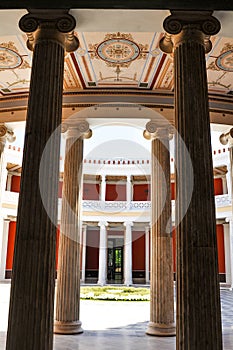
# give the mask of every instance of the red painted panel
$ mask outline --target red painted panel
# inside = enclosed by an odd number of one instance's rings
[[[176,230],[177,229],[173,228],[172,233],[172,243],[173,259],[173,272],[176,272]]]
[[[124,184],[106,184],[106,201],[126,201],[126,185]]]
[[[223,193],[223,188],[222,179],[220,178],[215,178],[214,181],[214,194],[217,195],[222,195]]]
[[[95,230],[89,230],[88,228],[87,232],[86,243],[86,269],[89,270],[97,270],[99,266],[99,231]]]
[[[225,257],[224,240],[224,230],[223,225],[216,225],[217,242],[218,254],[218,259],[219,273],[225,273]]]
[[[15,192],[19,193],[20,191],[20,186],[21,176],[13,175],[12,177],[11,188],[11,192]]]
[[[58,268],[58,258],[59,246],[60,230],[60,225],[58,225],[56,235],[56,271]]]
[[[59,181],[58,188],[58,198],[62,198],[62,193],[63,185],[63,181]]]
[[[175,182],[171,182],[171,200],[174,200],[176,197],[175,186]]]
[[[150,185],[151,184],[134,184],[133,189],[133,201],[149,201],[151,200]]]
[[[16,222],[12,222],[12,220],[9,225],[8,238],[7,256],[6,261],[6,270],[12,270],[13,265],[14,247],[15,240],[16,228]]]
[[[132,241],[133,239],[132,246],[132,270],[145,270],[145,232],[143,231],[133,231],[132,234]]]
[[[99,200],[99,192],[100,188],[99,184],[84,183],[83,186],[83,199],[86,200]]]

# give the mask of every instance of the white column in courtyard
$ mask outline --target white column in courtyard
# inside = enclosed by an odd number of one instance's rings
[[[150,282],[149,268],[150,254],[150,249],[149,245],[150,238],[149,240],[150,234],[150,228],[151,227],[147,226],[145,228],[145,276],[146,284],[149,284]]]
[[[125,228],[125,232],[124,251],[124,284],[128,286],[133,284],[132,275],[132,229],[133,223],[131,222],[125,222],[124,224]]]
[[[82,237],[82,271],[81,282],[84,283],[85,283],[85,275],[86,259],[86,241],[87,229],[87,225],[85,225],[83,226]]]
[[[126,190],[126,199],[127,203],[131,202],[132,198],[132,186],[131,179],[131,175],[127,175]]]
[[[99,222],[100,232],[99,251],[99,272],[98,281],[97,283],[102,286],[106,284],[107,272],[107,222]]]
[[[15,139],[14,132],[4,124],[1,124],[0,127],[0,208],[2,205],[2,197],[6,187],[7,177],[7,161],[6,161],[4,149],[5,149],[6,142],[10,142],[11,143],[15,141]],[[10,222],[9,221],[5,221],[1,210],[0,217],[0,227],[4,228],[0,231],[0,263],[1,261],[0,270],[0,280],[3,280],[5,277],[6,253],[7,254],[8,231],[8,229],[6,232],[6,222]],[[9,223],[8,226],[9,228]]]
[[[5,219],[3,220],[2,239],[1,249],[0,268],[0,281],[4,280],[5,278],[6,263],[7,253],[8,240],[9,228],[10,221],[9,219]]]
[[[100,194],[100,199],[101,201],[105,201],[106,191],[106,176],[104,173],[102,176],[101,174],[101,179]]]

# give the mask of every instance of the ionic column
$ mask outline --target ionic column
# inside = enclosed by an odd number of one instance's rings
[[[146,284],[149,284],[150,282],[150,273],[149,269],[150,253],[150,235],[150,228],[151,227],[147,226],[145,228],[145,276]]]
[[[85,225],[83,226],[82,239],[82,277],[81,282],[85,283],[85,276],[86,260],[86,241],[87,229],[87,225]]]
[[[99,251],[99,271],[98,280],[97,284],[102,285],[102,286],[106,284],[107,274],[107,227],[107,223],[105,222],[99,222],[100,232]]]
[[[9,228],[10,220],[8,219],[3,219],[3,223],[1,245],[1,250],[0,269],[0,281],[5,279],[6,262],[7,254],[8,238],[9,232]]]
[[[174,310],[174,295],[173,278],[172,263],[171,208],[170,177],[170,163],[169,140],[169,132],[168,128],[158,128],[154,122],[149,122],[146,126],[146,132],[151,135],[152,143],[152,149],[151,153],[152,161],[152,174],[151,178],[152,192],[152,212],[151,235],[151,276],[150,289],[151,293],[150,300],[150,321],[146,333],[150,335],[167,336],[175,335]]]
[[[174,59],[175,87],[175,124],[177,131],[175,144],[176,152],[176,185],[177,189],[176,206],[177,248],[177,350],[195,349],[218,350],[222,349],[221,320],[218,267],[217,256],[215,208],[214,201],[213,172],[210,135],[210,126],[208,100],[208,91],[206,71],[205,53],[211,50],[210,36],[218,33],[220,26],[218,20],[211,16],[211,12],[187,11],[171,11],[172,15],[166,18],[164,22],[164,28],[167,33],[160,43],[160,48],[167,53],[173,53]],[[191,194],[192,183],[193,176],[193,190]]]
[[[64,10],[47,10],[43,12],[39,10],[34,11],[22,17],[19,24],[20,28],[28,34],[28,47],[34,50],[32,68],[28,107],[21,181],[21,191],[19,197],[17,227],[14,260],[7,339],[6,350],[52,350],[53,346],[54,289],[55,285],[55,255],[56,233],[57,211],[57,201],[59,170],[60,146],[60,129],[62,109],[62,97],[64,62],[65,49],[70,52],[78,47],[78,43],[72,33],[75,26],[75,19]],[[44,166],[40,166],[42,160]],[[46,152],[42,153],[46,147]]]
[[[129,286],[133,284],[132,275],[132,229],[133,223],[131,222],[125,222],[124,224],[125,228],[125,232],[124,249],[124,284],[127,286]]]
[[[58,260],[58,272],[56,296],[56,310],[54,328],[54,333],[67,334],[75,334],[83,332],[79,319],[80,299],[80,243],[81,219],[80,215],[81,197],[82,165],[83,161],[83,137],[89,133],[89,124],[84,121],[68,129],[66,137],[66,148],[64,169],[61,218]]]
[[[127,175],[126,190],[126,199],[127,203],[131,202],[132,198],[132,189],[131,176],[129,175]]]
[[[106,193],[106,175],[101,175],[101,180],[100,195],[100,199],[101,201],[105,201]]]

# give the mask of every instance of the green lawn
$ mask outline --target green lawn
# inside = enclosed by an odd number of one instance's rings
[[[124,301],[148,301],[150,297],[150,290],[147,288],[124,287],[120,287],[106,286],[102,287],[98,286],[94,286],[88,287],[82,286],[81,288],[80,295],[80,299],[99,300]]]

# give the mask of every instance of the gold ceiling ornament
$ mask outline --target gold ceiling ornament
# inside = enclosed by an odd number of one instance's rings
[[[133,37],[130,33],[122,33],[119,32],[115,33],[108,33],[105,35],[104,40],[99,43],[93,44],[89,44],[89,54],[92,59],[100,59],[104,61],[108,67],[116,68],[119,67],[129,67],[131,63],[135,60],[140,59],[146,59],[149,52],[149,45],[147,44],[136,43]]]
[[[30,68],[30,66],[28,62],[20,55],[18,50],[13,41],[8,41],[10,42],[4,42],[0,43],[0,71],[2,71],[10,69],[25,69]]]

